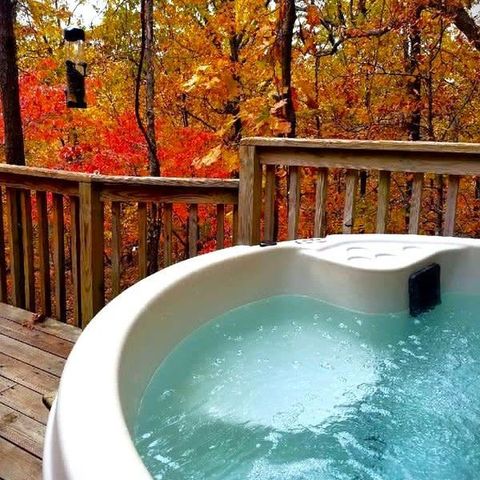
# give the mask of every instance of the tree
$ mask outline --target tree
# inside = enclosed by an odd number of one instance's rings
[[[140,11],[141,19],[141,44],[140,57],[136,82],[135,111],[138,125],[147,143],[149,174],[152,176],[160,176],[160,165],[157,153],[157,144],[155,128],[155,77],[154,54],[154,33],[153,0],[141,0],[141,7]],[[158,270],[158,259],[160,228],[159,212],[156,204],[152,203],[150,210],[150,222],[148,234],[148,273],[153,273]],[[140,88],[143,68],[145,72],[145,107],[146,127],[144,126],[140,110]]]
[[[14,27],[16,0],[2,0],[0,3],[0,91],[3,115],[5,143],[5,157],[7,163],[21,165],[25,165],[25,160],[23,131],[20,107],[16,41]]]

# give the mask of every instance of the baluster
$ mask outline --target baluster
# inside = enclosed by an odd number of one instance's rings
[[[10,261],[10,271],[12,279],[12,297],[13,305],[21,308],[25,308],[24,281],[22,260],[21,237],[21,219],[19,191],[13,188],[7,188],[6,191],[8,217],[9,223],[9,239]]]
[[[7,289],[6,268],[5,241],[4,223],[3,204],[3,198],[2,189],[0,189],[0,302],[7,303],[8,301]]]
[[[224,224],[225,212],[225,208],[224,204],[217,204],[216,221],[216,249],[219,250],[224,248]]]
[[[232,244],[236,246],[239,242],[238,241],[238,229],[239,225],[238,208],[239,210],[238,204],[234,204],[233,206],[232,215]]]
[[[390,187],[391,179],[391,173],[388,171],[380,171],[379,174],[378,189],[377,210],[376,233],[381,234],[386,233],[388,220],[389,210]]]
[[[139,275],[139,279],[144,279],[147,275],[147,243],[148,231],[147,208],[147,204],[144,202],[138,202],[138,231],[139,235],[138,254]]]
[[[112,297],[114,298],[120,294],[121,288],[121,215],[121,202],[113,201],[111,205],[112,227]]]
[[[81,284],[82,300],[81,304],[82,328],[84,328],[93,317],[104,305],[104,237],[103,206],[100,200],[99,190],[96,184],[88,182],[80,182],[79,186],[80,200],[80,238],[81,242],[80,246],[81,258]]]
[[[260,223],[262,184],[262,170],[258,156],[256,155],[254,146],[240,146],[240,172],[239,199],[239,203],[241,210],[239,214],[238,237],[238,243],[245,245],[254,245],[259,243],[260,239]],[[236,234],[233,242],[237,243]],[[234,221],[235,219],[235,210],[234,212]]]
[[[444,224],[443,235],[446,236],[453,236],[455,232],[455,227],[456,209],[460,178],[462,178],[458,175],[449,175],[447,185],[446,211]]]
[[[410,234],[418,234],[421,213],[423,189],[424,177],[424,173],[415,173],[413,181],[412,190],[409,221],[408,232]]]
[[[71,196],[69,199],[70,201],[70,212],[71,234],[71,243],[70,247],[71,253],[71,267],[72,277],[73,299],[73,324],[80,327],[81,321],[81,285],[80,272],[81,268],[80,259],[80,221],[79,216],[80,214],[79,201],[78,197]]]
[[[264,205],[264,239],[268,241],[274,241],[275,212],[275,186],[276,174],[275,176],[276,169],[275,165],[266,165],[266,178],[265,182]]]
[[[22,231],[23,260],[25,284],[25,306],[27,310],[35,311],[35,287],[34,264],[33,236],[31,202],[31,195],[29,190],[21,190],[20,195],[21,217],[23,226]]]
[[[319,168],[317,172],[316,185],[315,206],[314,229],[314,236],[318,238],[326,236],[326,204],[328,188],[328,168]]]
[[[52,227],[53,249],[53,259],[55,282],[55,316],[62,321],[66,321],[66,304],[65,281],[65,255],[64,232],[64,224],[63,195],[54,193],[52,197],[53,203],[53,223]]]
[[[51,287],[50,272],[49,249],[48,217],[47,206],[47,193],[42,191],[36,191],[36,198],[37,219],[38,233],[38,245],[39,267],[40,312],[47,316],[50,316],[52,312],[51,307]]]
[[[300,208],[301,184],[301,172],[300,167],[294,166],[289,168],[289,178],[288,201],[288,239],[292,240],[297,238]]]
[[[356,195],[358,184],[358,171],[350,169],[346,173],[346,177],[345,181],[346,185],[345,202],[344,210],[343,233],[345,234],[349,234],[353,232],[355,212],[355,205]]]
[[[172,264],[172,221],[173,207],[171,203],[164,204],[164,238],[165,258],[164,263],[166,267]]]
[[[195,257],[197,254],[198,228],[198,204],[189,204],[188,209],[188,248],[189,258]]]

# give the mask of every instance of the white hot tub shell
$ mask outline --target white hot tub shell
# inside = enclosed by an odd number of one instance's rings
[[[442,291],[480,294],[480,244],[479,240],[398,235],[338,235],[323,239],[299,240],[268,247],[237,246],[184,261],[149,277],[125,291],[99,312],[81,335],[65,366],[57,398],[49,418],[44,450],[43,480],[151,479],[136,450],[131,435],[137,410],[144,390],[155,370],[168,353],[186,336],[207,321],[235,307],[270,296],[284,294],[306,295],[339,306],[367,313],[397,312],[408,309],[408,278],[410,274],[433,262],[440,264]]]

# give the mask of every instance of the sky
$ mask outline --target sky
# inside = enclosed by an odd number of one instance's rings
[[[102,13],[101,13],[105,7],[107,0],[67,0],[71,10],[75,10],[73,15],[72,24],[76,26],[80,26],[87,28],[97,25],[101,23]]]

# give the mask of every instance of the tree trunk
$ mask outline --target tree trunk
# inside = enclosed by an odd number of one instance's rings
[[[25,165],[25,153],[19,94],[19,89],[16,42],[14,26],[16,1],[6,0],[0,0],[0,94],[2,105],[5,139],[5,155],[6,163],[20,165]],[[12,225],[16,225],[19,241],[22,242],[22,224],[20,214],[20,193],[17,189],[14,193],[13,200],[17,207],[10,210]],[[17,307],[25,307],[25,297],[23,289],[18,294]],[[23,248],[20,244],[20,257],[16,260],[23,266]],[[24,269],[20,268],[20,284],[24,286]]]
[[[230,50],[230,61],[232,62],[233,78],[238,88],[238,92],[236,96],[228,101],[225,109],[228,114],[232,115],[234,119],[232,131],[230,137],[230,141],[237,144],[240,142],[242,133],[242,122],[240,116],[240,93],[241,85],[240,76],[238,72],[239,66],[240,49],[242,40],[242,35],[233,30],[230,34],[229,42]]]
[[[409,76],[407,82],[407,95],[412,105],[407,122],[407,131],[409,140],[416,141],[420,140],[421,136],[420,124],[421,120],[421,78],[419,70],[419,57],[421,53],[421,33],[418,24],[421,16],[422,10],[417,7],[412,22],[409,28],[408,36],[405,47],[405,62],[406,72]]]
[[[5,153],[6,163],[21,165],[25,165],[24,141],[19,96],[18,71],[16,53],[16,42],[14,29],[15,9],[16,2],[9,0],[0,0],[0,93],[2,105],[3,116],[5,135]]]
[[[280,0],[278,18],[277,22],[275,48],[277,57],[281,64],[281,85],[280,99],[285,101],[283,112],[284,117],[290,124],[290,131],[287,136],[292,137],[296,137],[296,116],[293,103],[292,92],[292,71],[291,67],[292,59],[292,45],[294,25],[296,20],[295,0]]]
[[[406,127],[409,141],[419,141],[421,137],[421,78],[419,70],[419,56],[421,52],[421,33],[418,24],[422,12],[422,8],[417,8],[415,11],[408,29],[408,35],[405,42],[404,49],[405,71],[408,75],[406,88],[407,92],[407,97],[410,103],[410,111],[407,118]],[[407,229],[409,228],[410,214],[410,208],[413,180],[411,174],[406,174],[406,196],[407,202],[405,210],[405,222]]]

